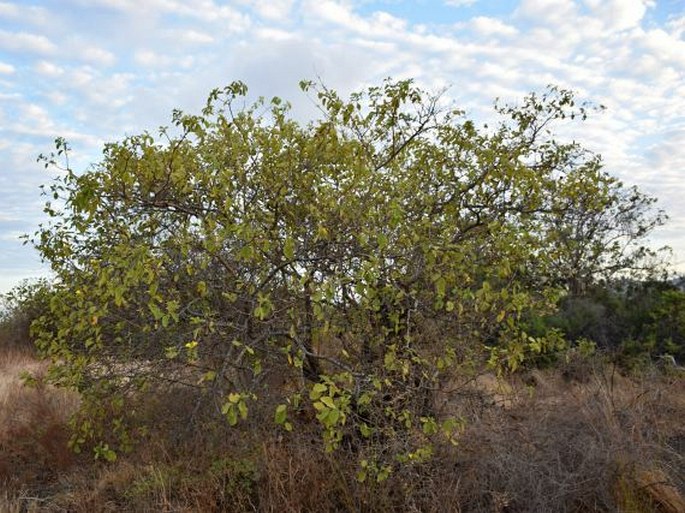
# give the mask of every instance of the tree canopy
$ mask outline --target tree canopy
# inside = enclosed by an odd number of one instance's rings
[[[499,123],[483,127],[410,81],[387,81],[344,99],[324,86],[305,81],[300,85],[320,106],[321,118],[306,124],[293,120],[288,103],[278,98],[246,104],[247,87],[240,81],[213,92],[199,115],[174,111],[173,126],[105,145],[102,160],[81,173],[68,168],[69,145],[59,138],[56,152],[43,160],[62,171],[48,189],[50,222],[37,232],[33,242],[58,277],[49,312],[33,326],[43,350],[54,358],[53,380],[81,389],[89,421],[80,422],[74,445],[97,439],[97,453],[107,458],[132,443],[124,428],[105,433],[92,420],[123,427],[131,390],[161,385],[198,387],[197,418],[216,413],[235,425],[264,403],[271,409],[275,423],[287,431],[297,429],[298,418],[309,412],[315,415],[329,451],[347,443],[360,453],[360,479],[384,477],[395,464],[428,458],[434,437],[456,438],[461,425],[439,399],[456,372],[472,372],[486,363],[501,371],[514,370],[528,357],[564,344],[563,333],[553,328],[532,334],[530,319],[553,312],[559,297],[616,274],[639,271],[652,254],[642,242],[665,217],[651,207],[654,200],[605,173],[601,159],[575,142],[561,142],[554,134],[559,123],[582,122],[593,109],[566,90],[550,87],[543,95],[529,94],[519,106],[498,106]]]

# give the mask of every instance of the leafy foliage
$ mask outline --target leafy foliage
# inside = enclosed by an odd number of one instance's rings
[[[681,362],[685,356],[685,293],[672,281],[646,281],[620,280],[603,285],[595,285],[581,294],[570,294],[561,299],[557,313],[539,320],[534,332],[555,329],[562,331],[569,342],[591,340],[603,350],[614,354],[624,366],[629,367],[652,362],[659,358],[673,359]]]
[[[648,252],[637,243],[664,218],[650,215],[651,200],[603,173],[600,159],[577,144],[556,141],[551,128],[561,120],[586,118],[590,106],[575,104],[572,92],[551,87],[543,96],[530,95],[520,107],[498,107],[503,120],[495,127],[479,128],[459,110],[439,107],[441,100],[405,81],[389,81],[343,100],[335,92],[310,82],[300,84],[319,104],[323,117],[304,126],[290,118],[288,104],[277,98],[245,106],[246,86],[239,82],[212,92],[200,116],[174,111],[172,130],[162,128],[157,138],[146,132],[106,146],[102,161],[80,174],[69,168],[67,142],[58,139],[56,153],[44,158],[45,164],[63,169],[49,189],[51,223],[38,231],[33,242],[59,278],[49,312],[34,325],[42,349],[54,358],[53,380],[81,389],[86,410],[73,444],[97,440],[96,452],[107,460],[131,445],[125,417],[131,389],[187,385],[202,389],[192,421],[197,421],[208,403],[232,425],[245,420],[261,403],[274,403],[270,417],[286,431],[296,429],[298,418],[315,415],[328,451],[344,446],[359,453],[360,479],[385,479],[398,462],[409,464],[426,460],[436,439],[455,440],[463,423],[441,411],[436,395],[457,369],[471,372],[485,362],[501,370],[515,370],[528,355],[547,351],[561,340],[557,330],[528,333],[529,319],[552,312],[562,292],[580,281],[591,284],[600,274],[637,268]]]
[[[5,294],[0,295],[0,348],[5,350],[14,348],[31,351],[36,350],[30,332],[31,323],[36,319],[48,313],[51,294],[51,287],[46,279],[31,281],[24,281]]]

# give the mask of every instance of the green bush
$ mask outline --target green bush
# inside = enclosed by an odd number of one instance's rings
[[[591,340],[604,352],[614,354],[617,361],[627,368],[644,367],[665,357],[673,357],[677,363],[685,360],[685,294],[669,281],[645,280],[618,280],[603,284],[598,284],[580,295],[567,295],[560,301],[558,311],[549,317],[535,319],[533,332],[540,333],[551,328],[559,329],[571,343],[585,339]]]
[[[52,288],[48,281],[44,280],[26,281],[17,286],[7,293],[0,296],[0,350],[8,349],[35,350],[34,340],[31,334],[31,325],[33,321],[47,315],[50,310],[50,300],[52,296]]]
[[[39,345],[58,362],[51,375],[56,382],[79,388],[86,411],[75,444],[113,432],[122,443],[94,444],[108,458],[129,445],[125,417],[132,409],[132,390],[154,390],[154,386],[199,388],[198,405],[190,419],[201,422],[219,412],[231,426],[259,413],[285,432],[298,429],[299,418],[316,419],[327,451],[345,447],[359,458],[363,480],[383,480],[399,467],[426,459],[436,443],[455,440],[463,423],[441,415],[436,396],[460,370],[481,367],[487,362],[499,371],[515,371],[528,356],[544,354],[564,341],[557,330],[529,334],[525,320],[551,313],[562,289],[580,290],[601,274],[631,266],[650,253],[637,243],[663,218],[649,210],[653,200],[603,172],[601,159],[578,144],[560,142],[553,134],[554,123],[585,119],[590,109],[570,92],[552,87],[541,95],[529,94],[519,106],[496,107],[500,122],[483,128],[409,81],[389,81],[343,99],[328,88],[304,81],[302,90],[315,97],[323,117],[305,126],[292,118],[289,105],[278,98],[246,104],[247,87],[239,81],[212,93],[200,116],[174,111],[172,129],[162,128],[157,138],[147,132],[105,146],[103,160],[80,174],[68,167],[69,144],[58,138],[55,153],[45,158],[45,165],[61,171],[51,187],[45,211],[52,219],[36,233],[34,244],[59,277],[49,312],[36,323]],[[110,430],[98,429],[95,420],[113,424]]]

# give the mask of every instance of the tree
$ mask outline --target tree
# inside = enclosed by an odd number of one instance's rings
[[[654,200],[634,187],[626,189],[620,181],[600,171],[601,163],[597,158],[597,170],[574,178],[563,186],[569,190],[561,191],[560,197],[573,196],[573,200],[547,221],[547,225],[552,279],[561,284],[574,296],[580,296],[595,284],[607,284],[618,277],[636,279],[655,278],[664,268],[657,251],[652,250],[646,243],[647,236],[667,219],[663,211],[652,211]]]
[[[616,278],[653,279],[666,268],[661,256],[668,248],[655,251],[648,246],[647,238],[656,227],[663,225],[667,218],[663,210],[654,210],[656,199],[642,192],[636,187],[625,187],[621,181],[605,172],[601,156],[588,151],[580,143],[558,143],[550,126],[555,122],[566,118],[586,120],[590,106],[582,103],[574,113],[576,102],[572,93],[552,87],[540,97],[534,94],[529,95],[520,107],[498,107],[500,114],[509,116],[519,125],[510,144],[510,153],[525,159],[529,169],[549,175],[545,191],[550,196],[547,209],[541,209],[540,224],[536,229],[544,234],[544,263],[539,276],[552,281],[574,296],[580,295],[594,285],[607,283]],[[529,141],[540,141],[534,148],[530,146]],[[523,153],[519,153],[522,144],[525,149]]]
[[[199,386],[198,415],[206,402],[235,425],[264,403],[271,405],[275,422],[288,431],[296,427],[296,411],[314,411],[329,451],[346,441],[360,454],[360,478],[383,478],[397,462],[417,461],[429,456],[435,437],[457,437],[461,422],[440,409],[440,390],[458,370],[473,369],[485,362],[514,371],[528,353],[542,352],[560,340],[556,331],[534,337],[525,332],[525,319],[552,311],[561,289],[562,264],[575,257],[576,213],[587,212],[591,221],[625,205],[622,186],[602,173],[600,161],[574,144],[560,144],[552,138],[551,126],[562,119],[586,117],[587,105],[574,106],[572,92],[551,88],[541,99],[532,94],[521,107],[500,108],[503,120],[497,127],[480,129],[459,110],[438,108],[439,100],[408,81],[389,81],[343,100],[332,90],[304,81],[301,88],[315,96],[323,117],[304,126],[289,118],[289,105],[278,98],[241,107],[248,88],[239,81],[212,93],[200,116],[174,111],[173,130],[162,128],[157,139],[147,132],[105,146],[102,161],[80,174],[65,166],[49,190],[54,201],[45,207],[53,222],[38,231],[33,243],[58,275],[50,314],[34,325],[42,349],[54,358],[53,380],[81,389],[90,416],[123,426],[131,387],[149,388],[160,382]],[[75,444],[100,438],[99,455],[129,444],[127,436],[105,438],[90,417],[75,437]],[[57,152],[45,158],[46,166],[58,166],[70,150],[65,141],[57,140]],[[593,273],[595,261],[615,258],[611,251],[584,258]]]

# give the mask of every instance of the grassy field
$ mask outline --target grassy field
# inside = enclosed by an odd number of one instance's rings
[[[628,378],[609,365],[593,360],[567,363],[554,370],[532,370],[502,381],[487,373],[474,380],[456,378],[452,392],[441,398],[444,407],[459,413],[468,421],[457,446],[436,447],[433,459],[403,468],[381,483],[356,481],[357,462],[352,447],[328,454],[323,452],[315,421],[291,434],[278,430],[272,423],[259,418],[230,429],[225,424],[208,422],[199,429],[188,429],[186,420],[195,404],[192,394],[171,390],[142,397],[140,413],[156,425],[129,454],[122,454],[113,464],[94,460],[91,454],[76,454],[68,448],[70,415],[79,407],[78,394],[42,385],[41,377],[47,367],[28,350],[10,346],[0,353],[0,512],[52,511],[95,512],[136,511],[200,512],[225,511],[369,511],[540,512],[653,512],[676,513],[685,511],[685,380],[673,372],[650,371]],[[26,372],[34,376],[33,386],[24,385],[20,376]]]

